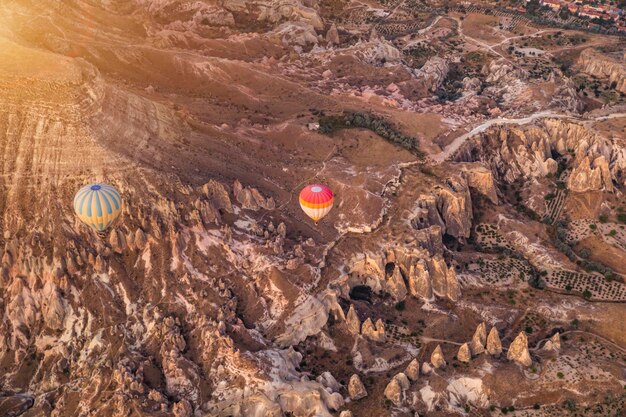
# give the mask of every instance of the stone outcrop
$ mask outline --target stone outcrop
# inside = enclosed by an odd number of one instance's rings
[[[431,355],[430,361],[434,368],[436,369],[445,367],[447,364],[446,362],[440,345],[437,345],[437,346]]]
[[[367,318],[363,323],[361,330],[361,334],[365,337],[373,341],[379,342],[383,342],[386,340],[385,329],[384,323],[379,318],[374,325],[370,318]]]
[[[511,344],[507,353],[507,359],[514,361],[524,366],[530,366],[532,362],[528,348],[528,342],[526,334],[524,332],[520,332],[519,334]]]
[[[350,306],[348,313],[346,317],[346,324],[351,333],[356,334],[360,334],[361,329],[361,325],[360,320],[355,310],[353,305]],[[371,324],[371,319],[370,322]]]
[[[560,336],[560,332],[556,332],[548,341],[547,340],[543,348],[545,350],[559,351],[561,347]]]
[[[363,398],[367,396],[368,394],[362,382],[357,374],[353,374],[350,379],[348,385],[348,394],[351,400],[358,400]]]
[[[567,185],[571,191],[580,192],[593,191],[600,190],[613,191],[613,187],[611,175],[608,164],[604,156],[601,155],[591,161],[589,157],[585,156],[572,171],[568,178]]]
[[[408,291],[399,267],[394,267],[393,272],[386,278],[385,285],[387,292],[392,296],[395,301],[400,301],[405,299]]]
[[[502,346],[500,338],[497,329],[494,325],[491,329],[487,338],[486,349],[489,354],[495,356],[499,356],[502,352]]]
[[[498,204],[497,190],[492,172],[484,166],[476,164],[463,166],[463,170],[467,179],[468,186],[473,190],[484,196],[494,204]]]
[[[457,359],[461,362],[467,363],[471,361],[472,355],[468,343],[464,343],[459,349],[457,355]]]
[[[620,92],[626,93],[626,66],[616,60],[593,49],[589,48],[584,50],[579,56],[577,63],[583,71],[589,74],[602,79],[608,79],[610,83],[615,83],[615,89]]]
[[[326,36],[326,40],[329,45],[338,45],[340,42],[340,40],[336,24],[333,23],[328,31],[327,30]]]
[[[441,256],[438,255],[431,258],[428,262],[433,291],[438,296],[447,298],[453,301],[457,301],[460,297],[460,286],[454,268],[449,268]]]
[[[441,226],[443,233],[457,238],[464,239],[469,238],[473,214],[472,210],[471,197],[467,180],[460,176],[456,175],[448,178],[443,186],[436,187],[433,194],[420,196],[418,203],[418,215],[413,221],[414,226],[419,229],[435,225]]]
[[[384,395],[386,399],[390,400],[395,406],[401,406],[405,397],[405,391],[410,387],[410,383],[406,375],[402,373],[398,373],[400,374],[395,375],[392,379],[387,385],[384,391]]]
[[[352,412],[348,410],[345,410],[340,413],[339,417],[353,417],[353,416]]]
[[[297,50],[302,50],[302,47],[317,45],[318,39],[315,29],[311,24],[304,22],[284,22],[269,35],[276,38],[285,46],[292,46]]]
[[[202,186],[202,190],[205,195],[209,200],[217,209],[221,209],[229,213],[233,212],[232,202],[231,202],[228,191],[224,185],[214,180],[211,180]]]
[[[446,60],[438,56],[433,56],[418,70],[414,71],[415,77],[424,83],[430,92],[435,92],[443,83],[449,71],[449,66]]]
[[[476,355],[483,353],[485,350],[485,346],[487,339],[486,326],[484,322],[478,325],[472,338],[471,343],[471,354]]]
[[[621,145],[610,138],[604,136],[580,123],[573,122],[563,119],[547,118],[528,125],[510,125],[493,127],[467,141],[453,157],[458,161],[482,162],[499,182],[512,183],[518,180],[543,177],[557,172],[558,164],[553,157],[554,153],[562,155],[571,171],[567,181],[568,188],[575,192],[596,191],[613,191],[613,181],[623,184],[626,178],[626,153]]]
[[[326,371],[316,378],[316,381],[323,385],[324,387],[336,392],[340,390],[342,388],[341,384],[338,383],[334,377],[329,371]]]
[[[357,57],[367,64],[375,66],[381,66],[390,63],[398,63],[402,58],[402,53],[391,43],[384,40],[377,39],[360,44],[353,48],[352,53]]]
[[[417,359],[413,359],[408,365],[405,370],[405,375],[412,381],[417,381],[419,378],[419,374],[420,370],[419,363]]]
[[[412,264],[409,269],[408,278],[409,292],[413,297],[426,299],[429,300],[433,298],[432,284],[428,268],[424,260],[420,259],[416,264]]]
[[[261,208],[268,210],[272,210],[275,209],[275,203],[272,197],[266,198],[255,188],[249,187],[243,187],[239,181],[235,181],[233,188],[233,192],[237,201],[240,203],[243,208],[255,211]]]

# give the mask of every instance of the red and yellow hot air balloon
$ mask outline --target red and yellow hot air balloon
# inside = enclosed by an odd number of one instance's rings
[[[333,206],[334,198],[333,192],[326,186],[319,184],[311,184],[302,189],[299,196],[300,205],[303,211],[317,224],[318,221],[329,213]]]

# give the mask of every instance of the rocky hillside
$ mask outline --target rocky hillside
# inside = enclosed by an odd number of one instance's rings
[[[514,40],[541,41],[545,32],[518,20],[527,35],[519,35],[512,22],[439,4],[289,0],[202,1],[158,0],[108,1],[7,0],[0,4],[0,416],[321,417],[497,415],[562,415],[574,405],[582,415],[617,415],[623,407],[624,290],[624,118],[618,98],[593,113],[580,113],[597,106],[552,59],[540,54],[524,60],[505,47]],[[83,185],[98,181],[113,184],[125,202],[120,220],[101,237],[79,221],[72,210],[73,195]],[[334,209],[316,226],[299,208],[298,191],[313,181],[328,185],[335,194]],[[619,60],[607,74],[583,51],[580,66],[622,91]],[[564,52],[546,41],[546,55]]]
[[[599,78],[608,79],[610,83],[614,83],[616,90],[626,94],[626,69],[624,63],[611,58],[592,49],[585,49],[580,55],[578,59],[578,63],[581,67],[582,71]]]

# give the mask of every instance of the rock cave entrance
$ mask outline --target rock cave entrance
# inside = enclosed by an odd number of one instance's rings
[[[391,276],[392,275],[394,271],[396,266],[394,262],[388,262],[385,266],[385,275],[387,278]]]
[[[352,300],[362,300],[371,303],[371,299],[373,294],[371,287],[367,285],[357,285],[352,287],[350,291],[349,296]]]

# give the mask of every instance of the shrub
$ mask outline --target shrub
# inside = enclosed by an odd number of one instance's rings
[[[406,306],[405,307],[405,302],[404,300],[395,304],[395,306],[396,310],[400,311],[404,311]]]
[[[564,374],[561,372],[557,372],[557,376],[559,379],[563,379],[564,378]]]

